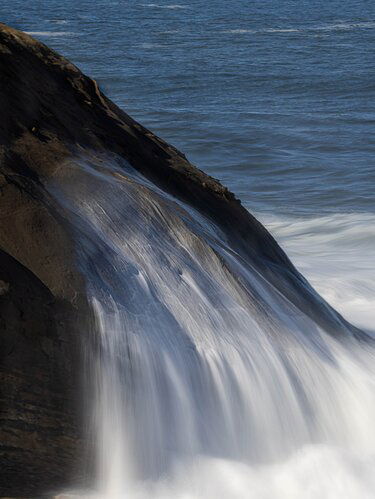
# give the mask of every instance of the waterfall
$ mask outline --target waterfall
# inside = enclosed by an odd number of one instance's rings
[[[97,451],[97,482],[91,496],[107,498],[178,498],[221,499],[366,498],[375,490],[375,429],[374,351],[370,345],[356,340],[343,330],[343,338],[333,337],[303,313],[269,282],[257,267],[237,254],[220,229],[198,212],[162,191],[127,165],[118,166],[115,159],[89,160],[77,159],[68,164],[58,183],[49,185],[74,227],[80,250],[79,261],[86,279],[99,347],[91,356],[95,402],[91,408]]]

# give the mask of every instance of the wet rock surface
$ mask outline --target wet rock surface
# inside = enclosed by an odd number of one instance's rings
[[[4,251],[0,251],[0,276],[2,291],[0,298],[0,387],[0,459],[1,463],[0,494],[19,495],[32,494],[38,497],[56,486],[65,486],[80,479],[77,469],[83,469],[80,460],[82,440],[78,410],[77,390],[81,382],[79,373],[80,357],[78,315],[69,302],[54,297],[50,291],[35,275]]]

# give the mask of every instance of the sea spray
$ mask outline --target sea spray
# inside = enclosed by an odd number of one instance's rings
[[[80,241],[80,261],[87,281],[100,347],[91,367],[96,372],[94,413],[97,455],[97,478],[94,495],[111,498],[262,498],[370,497],[374,486],[373,474],[375,434],[371,424],[375,415],[374,354],[371,346],[357,341],[344,331],[342,338],[332,337],[294,306],[262,276],[258,269],[239,257],[211,222],[157,189],[129,168],[124,172],[81,162],[78,170],[72,165],[66,185],[58,190],[51,188],[70,215]]]

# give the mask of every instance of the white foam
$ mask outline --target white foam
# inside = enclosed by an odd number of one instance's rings
[[[243,34],[250,33],[254,34],[259,33],[283,33],[296,32],[300,32],[301,30],[300,29],[290,28],[264,28],[262,29],[238,29],[224,30],[223,33],[238,34]]]
[[[150,483],[129,490],[125,497],[133,499],[297,499],[371,499],[375,488],[375,476],[373,472],[375,461],[374,456],[351,455],[339,449],[316,445],[304,447],[283,463],[269,466],[252,467],[243,463],[217,458],[198,457],[194,462],[183,462],[176,464],[170,476],[155,483]]]
[[[166,30],[168,31],[163,31],[159,33],[161,34],[175,34],[179,33],[179,30]]]
[[[312,28],[310,29],[315,30],[321,30],[325,31],[325,30],[329,31],[336,30],[342,30],[365,29],[371,29],[375,28],[375,22],[370,21],[372,22],[345,22],[329,25]]]
[[[281,217],[258,214],[258,216],[280,243],[297,267],[309,280],[321,295],[326,298],[328,302],[348,319],[358,325],[375,331],[375,215],[370,213],[343,213],[313,218]]]
[[[61,32],[43,31],[26,31],[25,33],[31,36],[37,36],[56,37],[71,36],[76,34],[77,33],[69,32]]]
[[[176,4],[164,5],[152,3],[149,4],[141,4],[145,7],[157,8],[166,9],[172,9],[170,10],[177,9],[187,9],[190,7],[186,5]]]
[[[229,30],[224,30],[223,33],[236,34],[254,33],[258,32],[256,31],[258,30],[244,29],[231,29]]]
[[[353,30],[356,29],[371,29],[375,28],[375,22],[343,22],[327,25],[317,26],[313,27],[287,28],[272,27],[266,28],[256,28],[252,29],[248,28],[243,28],[224,30],[221,32],[229,34],[251,34],[274,33],[303,33],[327,31]]]
[[[165,45],[153,43],[143,43],[139,45],[140,48],[147,49],[161,48],[165,46]]]
[[[271,32],[269,33],[277,32],[284,33],[293,32],[297,32],[301,31],[300,29],[288,28],[289,29],[275,28],[269,28],[263,31],[267,32]]]

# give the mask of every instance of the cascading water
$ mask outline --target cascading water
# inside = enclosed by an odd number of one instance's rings
[[[105,161],[77,161],[79,168],[71,162],[68,176],[51,189],[66,209],[75,227],[81,250],[80,260],[85,273],[100,342],[99,354],[93,355],[91,368],[96,380],[96,402],[93,411],[97,437],[98,471],[97,496],[109,498],[180,498],[221,499],[369,498],[375,495],[375,429],[374,354],[371,346],[347,336],[344,340],[330,336],[284,297],[251,265],[236,254],[219,229],[201,215],[155,187],[128,166],[106,168]]]

